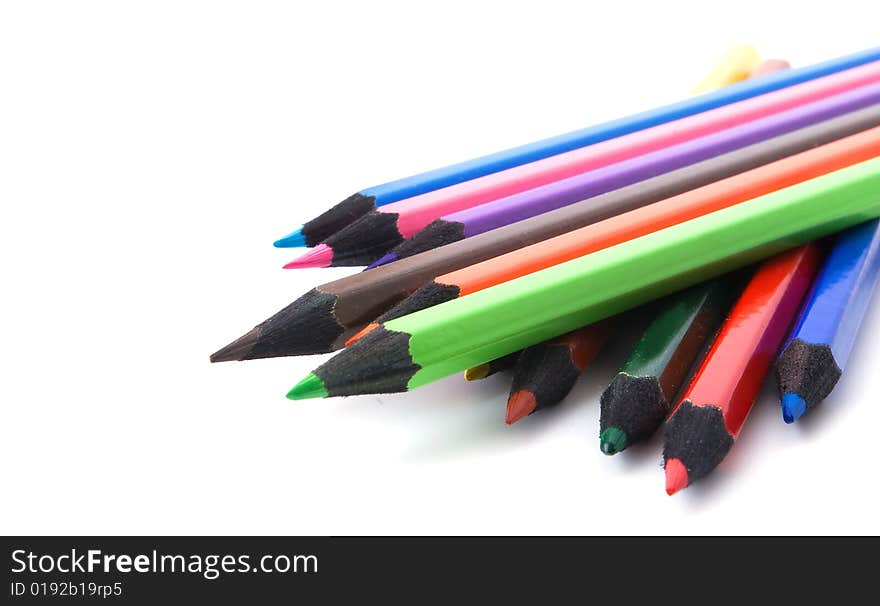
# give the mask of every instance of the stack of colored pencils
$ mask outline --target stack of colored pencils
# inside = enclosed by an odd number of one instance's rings
[[[287,394],[292,399],[403,392],[463,370],[468,381],[510,371],[513,380],[504,420],[509,424],[561,403],[622,322],[621,314],[655,300],[646,330],[600,399],[599,447],[610,456],[663,430],[666,489],[671,495],[712,471],[732,447],[775,360],[783,420],[791,424],[828,397],[844,372],[880,273],[880,47],[794,70],[778,59],[760,63],[753,48],[737,46],[699,86],[695,96],[681,102],[363,190],[274,243],[279,247],[308,246],[312,249],[286,268],[367,265],[369,270],[316,287],[210,357],[214,362],[342,351],[318,367]]]

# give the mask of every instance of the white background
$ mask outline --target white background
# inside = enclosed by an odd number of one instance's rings
[[[508,384],[499,377],[474,385],[455,376],[407,395],[298,402],[286,401],[284,393],[322,359],[317,357],[209,365],[208,355],[312,287],[350,270],[281,271],[280,266],[299,252],[272,249],[271,241],[358,189],[683,98],[733,43],[753,43],[764,57],[787,58],[797,67],[876,45],[880,4],[839,1],[805,12],[803,2],[442,2],[153,2],[5,2],[0,9],[0,199],[2,203],[2,385],[0,533],[262,533],[266,534],[477,533],[877,533],[880,529],[877,471],[880,307],[876,300],[844,381],[822,407],[796,426],[783,425],[771,388],[765,390],[732,453],[711,478],[673,498],[665,496],[658,441],[611,459],[598,452],[598,397],[629,345],[618,342],[560,407],[507,428],[502,421]]]

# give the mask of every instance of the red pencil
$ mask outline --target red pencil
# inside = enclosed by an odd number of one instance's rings
[[[753,405],[761,385],[817,270],[820,255],[817,245],[809,244],[779,255],[763,263],[752,278],[726,320],[718,336],[678,405],[664,425],[664,461],[667,493],[671,495],[711,472],[728,453]]]
[[[596,356],[608,338],[612,322],[608,320],[587,326],[522,350],[516,362],[511,390],[507,406],[506,423],[511,424],[539,410],[559,404],[569,393],[584,370]]]

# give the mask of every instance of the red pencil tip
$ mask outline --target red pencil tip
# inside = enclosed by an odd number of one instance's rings
[[[284,266],[285,269],[300,268],[321,268],[330,266],[333,259],[333,249],[323,243],[317,245],[302,256]]]
[[[367,334],[379,327],[379,324],[375,323],[371,323],[348,339],[345,343],[346,347],[350,346],[362,338]]]
[[[677,458],[667,459],[665,464],[666,482],[666,492],[670,496],[688,486],[688,473],[686,468],[682,462]]]
[[[505,421],[508,425],[512,424],[534,412],[537,404],[534,394],[530,391],[522,390],[511,394],[508,401]]]

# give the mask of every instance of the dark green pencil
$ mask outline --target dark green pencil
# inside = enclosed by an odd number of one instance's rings
[[[732,301],[735,289],[731,280],[722,278],[703,283],[674,295],[664,304],[656,317],[645,331],[628,359],[601,397],[600,448],[606,454],[616,454],[632,444],[649,438],[662,423],[686,377],[709,339],[717,330]]]

